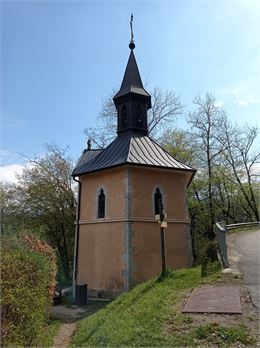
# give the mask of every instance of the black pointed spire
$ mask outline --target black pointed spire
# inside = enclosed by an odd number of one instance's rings
[[[144,89],[139,71],[135,57],[133,51],[135,47],[133,36],[133,16],[132,14],[130,23],[131,31],[131,40],[129,46],[131,50],[125,71],[122,83],[120,89],[114,97],[113,99],[118,112],[118,134],[126,130],[138,131],[144,134],[148,134],[147,123],[147,110],[151,108],[151,97],[149,93]]]
[[[123,79],[120,89],[116,95],[115,94],[114,100],[119,97],[127,94],[132,92],[133,93],[142,94],[140,95],[150,96],[148,92],[144,89],[139,71],[133,51],[131,50],[130,54],[126,68]]]
[[[131,37],[129,47],[131,50],[126,68],[123,79],[120,89],[116,95],[115,94],[114,100],[117,98],[132,92],[150,97],[149,93],[144,89],[139,71],[133,50],[135,47],[134,41],[133,26],[133,13],[131,16],[130,26],[131,30]],[[152,106],[150,105],[149,109]]]

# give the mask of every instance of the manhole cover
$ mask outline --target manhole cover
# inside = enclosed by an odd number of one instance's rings
[[[181,312],[192,313],[206,313],[204,312],[213,313],[235,313],[242,314],[241,308],[239,287],[231,286],[206,286],[202,288],[198,288],[194,289],[184,308]]]

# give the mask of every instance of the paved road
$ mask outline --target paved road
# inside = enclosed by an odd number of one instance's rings
[[[231,250],[232,248],[235,252],[236,265],[239,269],[242,272],[245,284],[249,288],[253,303],[260,309],[260,230],[255,230],[253,231],[248,231],[236,233],[229,236],[232,245]]]

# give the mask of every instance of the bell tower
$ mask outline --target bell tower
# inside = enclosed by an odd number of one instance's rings
[[[151,97],[148,92],[144,89],[135,57],[133,51],[135,47],[132,28],[133,20],[132,16],[130,24],[131,28],[131,40],[129,46],[131,51],[125,71],[122,83],[120,89],[114,97],[113,99],[117,110],[117,115],[118,122],[117,131],[118,135],[126,131],[130,131],[133,133],[140,133],[148,136],[147,112],[151,107]]]

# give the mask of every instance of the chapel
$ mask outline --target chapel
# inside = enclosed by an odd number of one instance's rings
[[[156,218],[159,212],[158,198],[162,202],[163,210],[167,219],[167,228],[165,228],[165,250],[167,267],[174,269],[192,267],[191,241],[189,229],[190,223],[186,199],[186,189],[190,184],[195,173],[193,168],[177,160],[149,136],[147,113],[151,106],[151,97],[143,85],[134,53],[135,45],[132,35],[129,46],[130,54],[120,88],[113,99],[117,112],[117,137],[111,144],[104,149],[92,149],[90,142],[80,157],[72,174],[74,178],[79,184],[78,206],[76,226],[74,268],[74,285],[87,284],[89,296],[99,297],[114,297],[131,289],[136,285],[160,274],[161,270],[161,257],[160,226]]]

